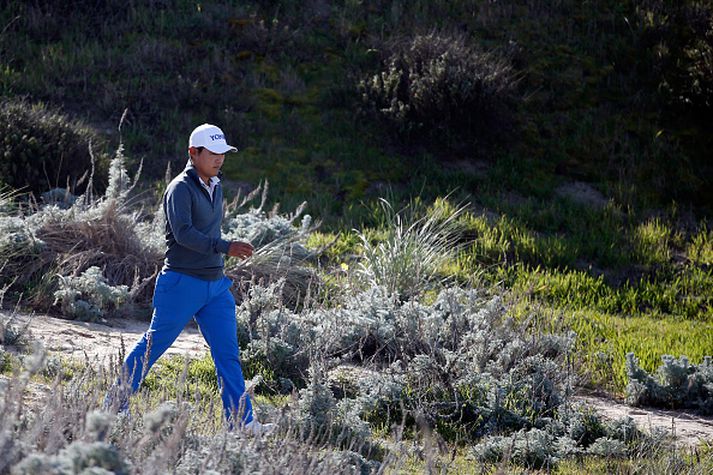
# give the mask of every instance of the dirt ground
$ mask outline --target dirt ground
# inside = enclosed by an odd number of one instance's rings
[[[148,326],[148,322],[128,320],[113,320],[107,324],[83,322],[60,319],[45,315],[22,315],[16,317],[18,323],[26,324],[31,334],[32,338],[42,343],[49,353],[60,354],[64,356],[104,360],[109,361],[110,357],[116,358],[119,353],[123,339],[126,350],[130,349],[135,341],[139,339]],[[702,443],[713,444],[713,418],[706,417],[683,411],[672,411],[648,408],[636,408],[630,407],[606,395],[598,394],[579,394],[576,399],[592,407],[605,418],[614,419],[629,416],[644,430],[656,427],[664,428],[674,434],[680,444],[694,446]],[[197,356],[207,353],[208,348],[195,324],[189,324],[166,354]]]
[[[676,441],[683,445],[697,446],[703,443],[713,446],[713,418],[701,416],[690,412],[673,410],[667,410],[651,408],[638,408],[632,407],[605,395],[586,394],[576,396],[578,400],[590,406],[606,419],[617,419],[627,416],[631,417],[641,429],[650,431],[654,427],[666,429],[670,433],[676,436]]]
[[[129,351],[146,330],[149,323],[142,321],[114,319],[105,324],[61,319],[45,315],[23,315],[18,317],[18,323],[27,326],[33,340],[40,341],[49,353],[58,353],[66,357],[87,357],[91,360],[108,360],[109,356],[116,357],[119,353],[123,341],[125,349]],[[207,351],[208,347],[195,324],[189,323],[173,345],[167,350],[166,354],[174,354],[195,356]]]

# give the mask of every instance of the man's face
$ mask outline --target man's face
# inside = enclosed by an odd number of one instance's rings
[[[224,161],[225,155],[212,152],[206,148],[199,149],[195,147],[190,147],[189,150],[193,165],[200,177],[207,183],[211,177],[217,176]]]

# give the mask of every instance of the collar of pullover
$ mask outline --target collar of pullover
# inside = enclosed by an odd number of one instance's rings
[[[186,165],[185,170],[188,176],[195,180],[198,185],[200,185],[203,183],[194,167],[189,159]],[[223,175],[221,170],[220,172],[219,170],[217,177],[220,181],[221,180]]]

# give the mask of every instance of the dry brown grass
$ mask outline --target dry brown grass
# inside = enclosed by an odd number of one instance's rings
[[[38,259],[44,264],[51,263],[51,269],[54,273],[65,276],[76,276],[93,265],[102,269],[104,275],[111,285],[129,285],[132,289],[132,299],[147,303],[153,290],[152,283],[161,266],[162,256],[144,244],[136,232],[136,219],[114,201],[108,201],[87,212],[78,214],[76,219],[50,222],[39,229],[36,234],[46,245]],[[51,297],[38,295],[35,303],[48,302]]]

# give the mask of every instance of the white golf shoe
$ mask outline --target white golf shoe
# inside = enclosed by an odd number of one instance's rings
[[[255,436],[267,436],[271,434],[276,429],[276,425],[273,423],[267,423],[263,424],[256,420],[254,420],[244,425],[243,430],[249,434]]]

